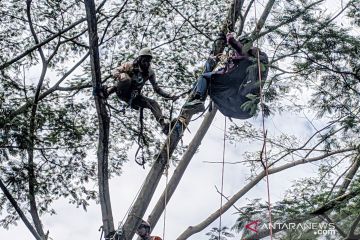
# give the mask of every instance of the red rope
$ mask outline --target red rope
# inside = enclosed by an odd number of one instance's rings
[[[262,126],[263,130],[264,146],[260,158],[263,163],[265,158],[265,169],[267,188],[268,207],[269,217],[269,221],[270,225],[269,227],[271,240],[273,239],[272,226],[272,210],[271,205],[270,190],[269,179],[268,162],[266,144],[266,137],[264,109],[264,98],[262,90],[262,78],[260,60],[260,55],[258,45],[259,47],[258,41],[258,37],[256,40],[257,54],[257,58],[258,72],[260,87],[259,85],[260,91],[260,101],[262,116]],[[257,30],[257,26],[256,5],[256,0],[254,3],[255,15],[256,31],[258,34],[259,30],[258,28]]]
[[[221,184],[220,209],[219,227],[219,239],[221,239],[222,222],[223,206],[223,194],[224,178],[225,160],[225,156],[226,132],[227,125],[226,122],[226,118],[225,116],[224,127],[223,145],[222,163],[222,169]]]

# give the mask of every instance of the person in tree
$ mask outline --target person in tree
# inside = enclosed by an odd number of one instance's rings
[[[137,235],[143,240],[163,240],[160,237],[156,236],[150,236],[151,231],[151,227],[149,223],[143,220],[139,226],[136,231]]]
[[[226,116],[242,119],[250,118],[254,114],[243,110],[240,106],[249,100],[246,96],[252,95],[259,96],[259,69],[257,60],[259,55],[262,81],[266,80],[268,59],[267,55],[259,49],[253,46],[249,39],[244,38],[240,41],[236,40],[232,33],[226,34],[226,40],[233,50],[230,57],[226,60],[225,67],[215,71],[210,71],[216,66],[216,57],[211,57],[206,61],[204,73],[199,78],[193,90],[189,101],[184,105],[184,109],[193,113],[201,112],[205,110],[204,103],[208,94],[209,94],[214,102],[222,113]],[[254,102],[257,104],[258,100]]]
[[[156,93],[167,99],[176,100],[178,97],[173,94],[167,93],[160,88],[156,80],[155,72],[151,67],[151,63],[153,56],[151,49],[147,47],[140,50],[134,61],[122,64],[114,70],[113,77],[117,80],[115,85],[105,90],[105,95],[106,97],[115,92],[119,98],[127,103],[132,108],[137,110],[141,108],[145,108],[150,109],[155,118],[161,126],[164,133],[167,133],[169,126],[169,120],[165,118],[159,105],[156,101],[141,94],[141,91],[146,82],[149,80]]]

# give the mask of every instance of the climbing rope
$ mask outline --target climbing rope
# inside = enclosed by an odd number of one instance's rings
[[[259,46],[258,37],[256,38],[257,58],[258,72],[260,87],[259,85],[260,91],[260,102],[262,117],[262,126],[264,142],[263,147],[263,151],[261,151],[261,153],[260,157],[261,161],[265,167],[266,180],[267,188],[268,208],[269,218],[269,224],[270,238],[271,240],[273,239],[272,226],[273,226],[272,221],[272,210],[271,205],[270,190],[269,179],[268,162],[266,145],[267,141],[266,136],[267,138],[267,133],[265,127],[265,121],[264,104],[263,85],[262,80],[261,67]],[[255,18],[256,28],[256,34],[259,34],[259,31],[257,23],[257,19],[256,0],[254,3]]]
[[[225,163],[226,139],[226,131],[227,127],[226,116],[224,122],[224,127],[223,144],[222,161],[222,165],[221,182],[220,199],[220,209],[219,226],[219,239],[221,239],[222,223],[223,205],[223,193],[224,177]]]
[[[161,239],[165,240],[166,224],[167,207],[167,203],[168,199],[167,195],[168,181],[168,173],[169,165],[168,163],[165,169],[166,182],[165,189],[165,193],[164,206],[164,210],[163,227],[163,232],[162,236],[163,238]]]

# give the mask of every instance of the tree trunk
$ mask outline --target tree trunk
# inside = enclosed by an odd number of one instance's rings
[[[109,178],[108,167],[109,141],[110,119],[106,107],[105,100],[102,94],[101,78],[99,54],[97,29],[96,12],[94,0],[85,0],[86,17],[88,25],[89,39],[90,57],[92,81],[95,102],[99,125],[99,134],[97,154],[98,162],[98,173],[99,195],[102,214],[103,227],[106,237],[114,231],[114,226],[110,198],[108,176]]]

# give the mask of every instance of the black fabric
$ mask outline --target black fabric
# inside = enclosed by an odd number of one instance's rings
[[[246,102],[250,100],[245,96],[249,94],[259,95],[260,91],[258,71],[258,66],[255,58],[246,58],[234,62],[235,65],[232,69],[225,73],[218,73],[211,74],[211,79],[209,89],[209,95],[218,108],[221,113],[228,117],[240,119],[246,119],[250,118],[255,114],[245,110],[241,106]],[[264,66],[267,62],[267,56],[263,52],[261,58],[262,62],[262,81],[265,81],[267,74],[267,70]]]

